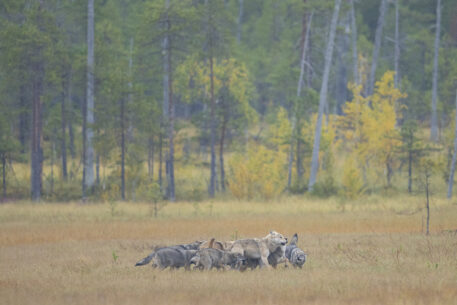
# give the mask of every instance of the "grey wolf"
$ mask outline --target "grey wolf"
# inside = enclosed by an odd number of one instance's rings
[[[213,248],[205,248],[198,251],[196,255],[191,259],[191,263],[195,263],[195,268],[208,270],[212,269],[214,267],[218,269],[225,269],[225,266],[228,266],[232,269],[239,269],[243,262],[244,258],[241,254],[222,250]]]
[[[153,258],[152,267],[161,269],[162,270],[168,267],[171,269],[180,269],[178,268],[183,267],[187,270],[191,269],[190,268],[192,258],[195,256],[198,250],[189,250],[169,248],[164,248],[157,250],[154,254]]]
[[[155,256],[155,253],[160,250],[165,249],[186,250],[198,250],[200,246],[205,241],[195,241],[195,242],[188,244],[184,244],[171,246],[167,247],[157,248],[150,254],[136,263],[135,266],[140,266],[148,264]]]
[[[270,263],[268,262],[268,258],[270,254],[275,253],[279,260],[283,260],[285,257],[285,246],[287,243],[287,239],[281,234],[275,231],[271,231],[268,235],[263,238],[259,239],[255,238],[251,239],[243,239],[234,241],[232,246],[230,250],[233,253],[238,253],[245,258],[248,262],[257,260],[259,264],[260,268],[269,267]]]
[[[290,242],[286,247],[285,255],[294,268],[298,268],[296,267],[302,268],[303,265],[306,261],[306,254],[296,245],[298,241],[298,237],[297,233],[295,233]]]

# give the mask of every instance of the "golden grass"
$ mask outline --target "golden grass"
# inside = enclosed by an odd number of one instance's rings
[[[245,202],[217,202],[168,204],[161,210],[157,219],[150,216],[151,207],[147,204],[117,204],[114,209],[108,204],[33,204],[27,203],[0,205],[0,304],[7,304],[443,304],[457,304],[457,260],[455,254],[457,247],[457,206],[443,200],[436,200],[432,205],[431,236],[421,234],[424,212],[416,209],[422,206],[421,198],[407,197],[386,200],[380,197],[372,197],[346,206],[346,212],[342,213],[340,203],[334,200],[321,200],[290,198],[282,202],[259,203]],[[153,246],[188,242],[198,239],[264,236],[272,228],[289,236],[298,231],[300,239],[299,244],[308,254],[308,261],[302,270],[286,269],[239,272],[216,272],[156,271],[147,266],[133,267],[134,263],[149,253]]]

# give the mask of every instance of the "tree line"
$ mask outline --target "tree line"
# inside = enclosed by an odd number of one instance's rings
[[[125,200],[164,198],[171,201],[190,197],[214,196],[229,189],[234,197],[247,198],[259,193],[269,197],[286,192],[338,194],[350,198],[380,183],[391,189],[394,174],[407,167],[408,191],[412,191],[413,167],[419,165],[424,156],[432,155],[442,169],[451,195],[456,160],[454,138],[457,62],[457,5],[451,0],[426,1],[350,0],[181,0],[95,0],[80,1],[4,0],[0,5],[0,155],[2,167],[2,197],[63,200],[113,198]],[[198,168],[206,174],[195,179],[190,168]],[[21,165],[29,166],[29,172],[17,172]],[[335,172],[340,172],[341,183],[335,183]]]

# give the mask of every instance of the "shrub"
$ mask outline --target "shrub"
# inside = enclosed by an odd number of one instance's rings
[[[364,185],[363,178],[361,172],[353,158],[350,155],[346,160],[343,167],[343,179],[342,184],[341,195],[346,199],[355,199],[361,195],[364,191]]]
[[[287,160],[282,154],[267,148],[261,145],[250,145],[246,154],[239,153],[235,155],[229,164],[230,171],[228,179],[228,185],[231,192],[236,198],[249,200],[256,199],[271,199],[278,196],[284,189],[286,180],[284,175],[287,171],[285,169],[286,165],[283,160]]]

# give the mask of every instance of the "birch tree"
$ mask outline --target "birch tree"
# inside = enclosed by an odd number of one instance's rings
[[[385,16],[387,12],[388,6],[388,0],[381,0],[379,12],[379,16],[376,29],[374,46],[373,50],[371,67],[367,85],[366,96],[370,96],[373,94],[375,82],[377,66],[381,45],[382,39],[382,34],[385,21]]]
[[[455,169],[457,160],[457,91],[456,94],[456,99],[455,103],[456,107],[455,120],[456,124],[455,125],[454,144],[454,149],[451,166],[450,170],[450,174],[448,184],[447,198],[449,199],[452,197],[452,193],[454,178]]]
[[[93,187],[95,181],[94,176],[94,155],[93,140],[94,132],[93,134],[94,114],[94,0],[88,0],[88,17],[87,40],[87,74],[86,97],[86,104],[84,116],[85,117],[84,148],[83,193],[84,198],[87,190]]]
[[[394,67],[395,75],[394,80],[395,88],[399,89],[399,81],[400,77],[399,72],[400,49],[399,25],[399,4],[400,0],[396,0],[395,3],[395,42],[394,63]]]
[[[436,29],[434,47],[434,59],[432,87],[432,102],[431,125],[431,130],[430,139],[435,142],[439,141],[438,140],[438,133],[437,110],[437,98],[438,92],[437,94],[438,86],[438,63],[439,55],[440,35],[441,13],[441,0],[437,0],[436,17]]]
[[[353,77],[353,81],[357,86],[359,83],[359,78],[358,73],[359,75],[358,66],[358,61],[357,40],[357,33],[356,18],[354,6],[354,0],[350,0],[351,22],[351,31],[352,45]]]
[[[335,34],[339,11],[341,3],[341,0],[335,0],[335,4],[330,27],[329,37],[325,54],[325,63],[322,83],[320,93],[318,115],[315,130],[310,175],[308,187],[308,191],[312,191],[316,180],[319,163],[319,157],[320,143],[322,127],[322,120],[325,104],[327,103],[327,99],[328,81],[332,59],[334,44]]]
[[[242,28],[243,15],[244,7],[244,0],[239,0],[239,12],[238,17],[237,28],[236,39],[238,44],[241,42]]]

